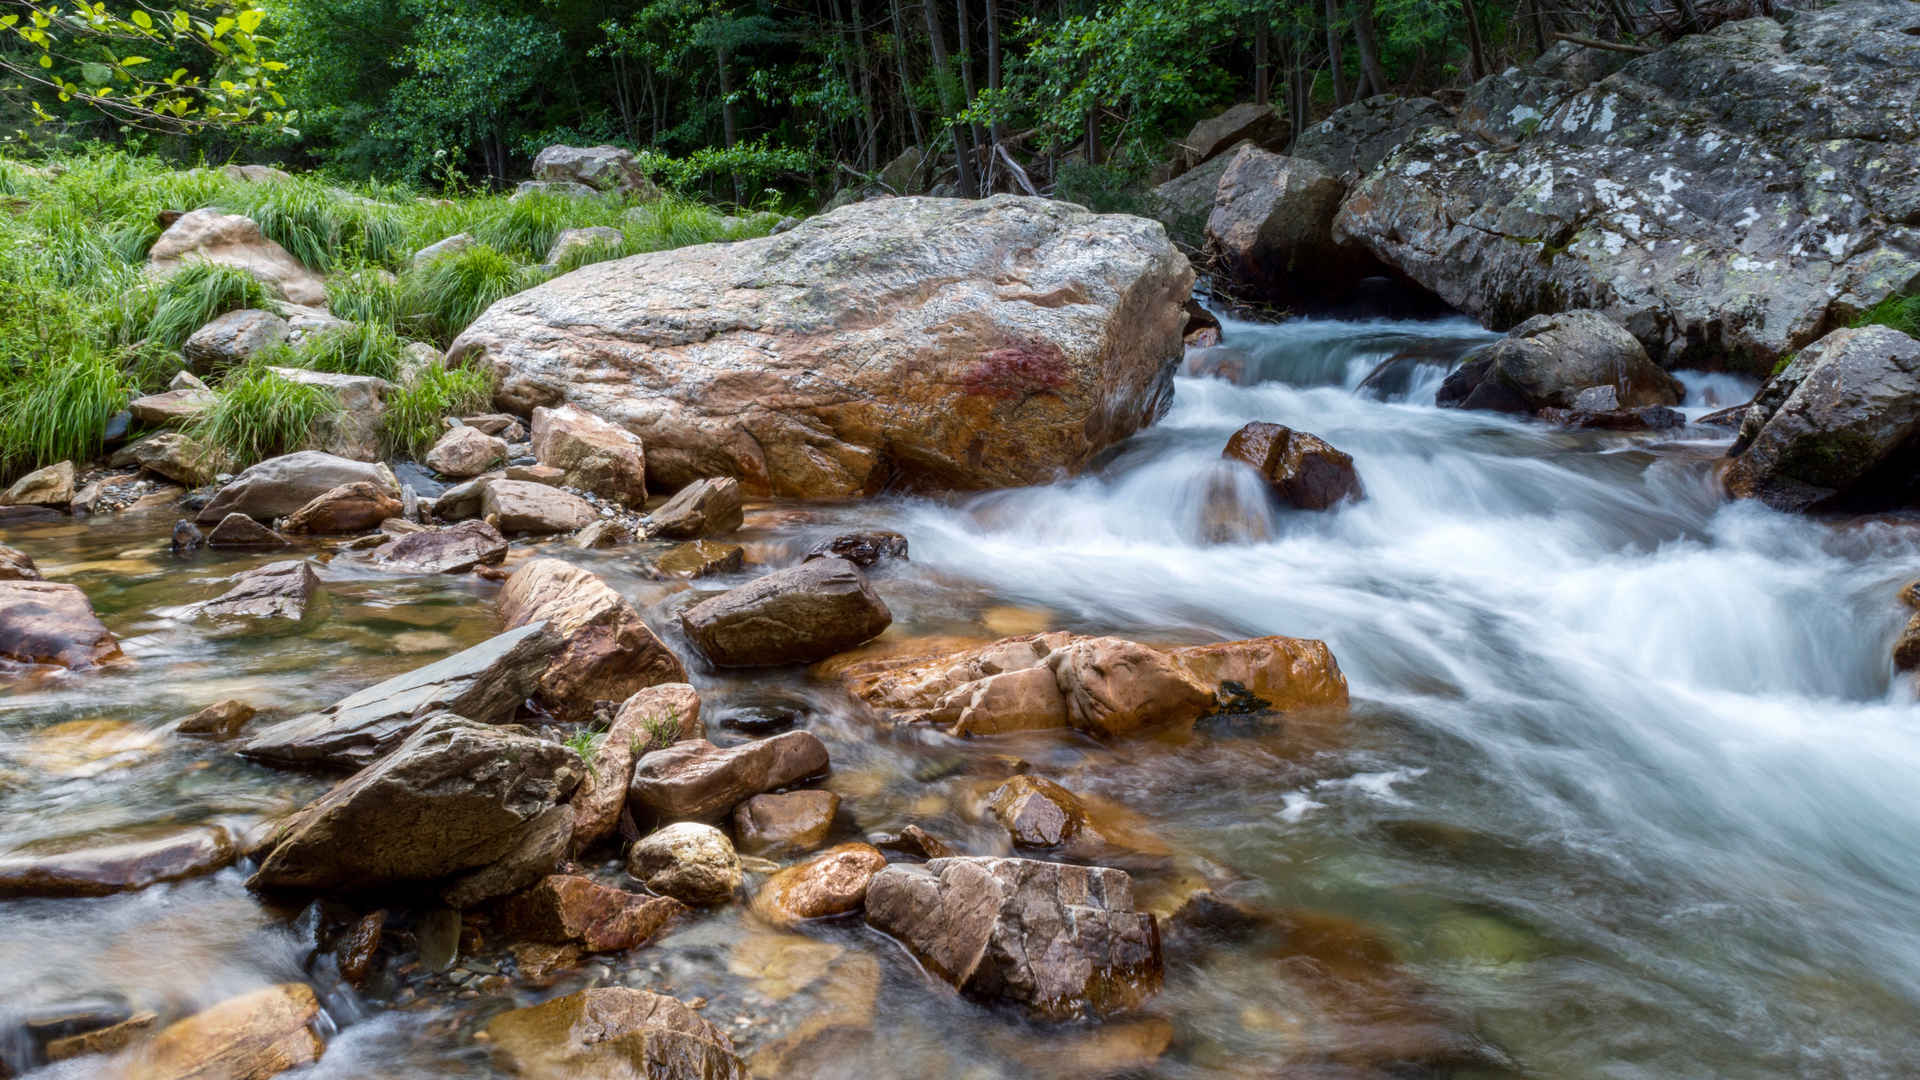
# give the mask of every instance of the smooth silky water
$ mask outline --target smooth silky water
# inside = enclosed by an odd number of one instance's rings
[[[172,1015],[269,981],[315,981],[336,1032],[313,1077],[489,1076],[474,1030],[491,1013],[598,980],[709,998],[705,1013],[754,1053],[822,1016],[858,1023],[872,1000],[874,1037],[825,1036],[791,1076],[1065,1076],[1173,1037],[1151,1076],[1893,1077],[1920,1071],[1920,710],[1888,658],[1905,613],[1894,594],[1920,571],[1920,522],[1889,517],[1823,523],[1722,500],[1711,475],[1730,433],[1712,426],[1640,435],[1585,432],[1431,406],[1443,367],[1412,365],[1384,401],[1358,384],[1382,359],[1406,349],[1449,356],[1487,336],[1464,322],[1226,324],[1226,341],[1250,354],[1240,380],[1180,378],[1172,413],[1077,480],[980,496],[760,507],[742,537],[752,559],[777,560],[846,527],[897,528],[911,539],[912,561],[876,577],[897,618],[888,638],[974,639],[1054,628],[1181,642],[1282,633],[1327,639],[1353,687],[1353,716],[1340,727],[1211,721],[1190,737],[1102,746],[1070,735],[959,742],[923,729],[882,730],[829,684],[792,672],[698,677],[715,740],[738,740],[727,717],[767,706],[795,710],[832,748],[844,840],[918,821],[972,853],[1006,851],[1005,833],[983,822],[978,799],[1015,754],[1074,790],[1118,803],[1152,840],[1113,859],[1134,872],[1142,903],[1170,907],[1201,883],[1274,917],[1248,937],[1168,936],[1168,984],[1139,1020],[1049,1029],[956,997],[856,921],[773,933],[733,905],[540,991],[497,989],[486,948],[456,970],[464,989],[428,983],[409,954],[361,996],[337,986],[297,912],[251,899],[241,865],[206,879],[96,900],[0,902],[0,1002],[16,1005],[111,990]],[[314,707],[492,634],[491,585],[476,579],[381,576],[343,555],[325,567],[326,609],[288,633],[227,637],[166,615],[262,557],[167,554],[168,511],[6,526],[4,539],[87,592],[132,659],[108,671],[15,685],[0,694],[0,850],[156,823],[217,821],[244,831],[322,791],[325,780],[264,769],[164,728],[225,696],[284,711]],[[1354,456],[1368,497],[1330,514],[1269,509],[1253,476],[1219,459],[1228,435],[1253,419],[1311,430]],[[639,575],[630,551],[590,552],[541,547],[599,570],[663,629],[688,592]],[[1689,416],[1746,399],[1750,383],[1690,376]],[[97,1059],[46,1070],[45,1076],[99,1076]],[[410,954],[414,927],[396,913],[390,939]]]

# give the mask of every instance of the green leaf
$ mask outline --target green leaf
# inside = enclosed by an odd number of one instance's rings
[[[149,58],[142,56],[130,56],[121,59],[119,63],[122,68],[128,68],[149,62]]]
[[[148,30],[152,29],[153,21],[149,15],[143,10],[136,9],[131,12],[130,17],[131,21],[144,30]]]
[[[90,62],[82,65],[81,70],[83,77],[90,85],[98,87],[108,85],[112,79],[112,69],[105,64]]]

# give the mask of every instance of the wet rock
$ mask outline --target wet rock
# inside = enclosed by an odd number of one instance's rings
[[[740,483],[732,477],[699,479],[683,488],[648,516],[647,535],[651,538],[676,539],[692,539],[729,533],[738,529],[744,521]]]
[[[290,546],[291,542],[287,538],[243,513],[229,513],[207,536],[206,542],[209,547],[236,549],[263,549]]]
[[[227,699],[209,706],[182,720],[176,730],[182,734],[205,735],[220,739],[231,738],[238,735],[245,726],[256,714],[255,707],[236,699]]]
[[[1301,709],[1344,709],[1348,698],[1345,680],[1324,642],[1279,636],[1165,650],[1111,637],[1090,638],[1056,632],[1003,639],[987,646],[950,655],[893,658],[850,664],[838,673],[852,694],[899,721],[940,724],[959,736],[1066,727],[1107,735],[1154,728],[1183,729],[1216,710],[1258,705],[1284,712]]]
[[[248,468],[225,487],[197,514],[196,521],[203,524],[216,523],[235,511],[260,521],[289,515],[317,497],[343,485],[361,482],[373,483],[392,495],[398,495],[399,483],[385,466],[357,461],[316,450],[308,450],[273,458]]]
[[[613,834],[619,822],[636,761],[641,755],[685,739],[701,738],[704,734],[699,697],[690,684],[669,683],[641,689],[625,701],[589,757],[589,771],[572,798],[575,813],[574,848],[579,851]]]
[[[764,856],[807,852],[819,848],[830,834],[841,800],[836,793],[820,790],[804,790],[775,794],[756,795],[735,806],[732,817],[735,841],[740,849],[750,854]]]
[[[94,614],[86,595],[78,586],[27,579],[0,580],[0,658],[31,664],[50,664],[72,669],[83,668],[121,657],[116,639]]]
[[[1916,613],[1908,621],[1894,645],[1892,655],[1896,671],[1904,672],[1920,669],[1920,613]]]
[[[1678,380],[1655,365],[1634,335],[1592,310],[1533,317],[1515,328],[1506,337],[1469,357],[1446,378],[1435,399],[1439,406],[1529,412],[1548,407],[1573,408],[1580,393],[1596,385],[1614,388],[1619,408],[1679,404],[1685,393]]]
[[[181,348],[186,360],[202,371],[242,365],[250,358],[273,348],[287,339],[289,328],[287,320],[274,312],[257,309],[243,309],[222,313],[192,333]]]
[[[1213,159],[1244,141],[1262,149],[1276,151],[1283,150],[1291,139],[1291,123],[1271,105],[1249,102],[1233,105],[1220,114],[1197,121],[1181,144],[1185,167],[1191,168]]]
[[[1108,1023],[1052,1040],[1004,1039],[1004,1052],[1028,1069],[1027,1075],[1044,1076],[1057,1080],[1091,1080],[1147,1074],[1172,1043],[1175,1030],[1171,1021],[1161,1017],[1144,1018]],[[1340,1080],[1339,1074],[1306,1072],[1301,1080]]]
[[[645,454],[640,437],[573,404],[556,408],[536,407],[532,414],[531,437],[534,454],[541,464],[562,470],[563,483],[636,508],[644,504],[647,495]]]
[[[1277,155],[1252,147],[1240,149],[1221,177],[1206,227],[1208,251],[1224,274],[1226,286],[1237,296],[1284,304],[1326,300],[1344,292],[1371,268],[1371,261],[1333,239],[1332,225],[1346,188],[1329,170],[1309,159]]]
[[[629,531],[623,523],[609,519],[602,519],[589,524],[574,535],[569,541],[571,546],[583,550],[594,550],[612,548],[628,542],[631,538]]]
[[[1251,422],[1234,433],[1223,451],[1223,457],[1244,462],[1259,472],[1277,498],[1299,509],[1321,510],[1365,497],[1351,457],[1318,437],[1273,423]]]
[[[538,942],[521,942],[510,946],[520,982],[539,989],[553,984],[562,973],[578,966],[585,955],[584,950],[576,944],[554,945]]]
[[[438,972],[449,970],[459,957],[464,924],[461,913],[448,906],[435,906],[420,914],[416,920],[415,932],[416,952],[420,965],[429,971]]]
[[[338,941],[335,950],[336,963],[342,979],[349,985],[358,988],[363,987],[374,969],[387,918],[387,912],[381,908],[365,915]]]
[[[909,824],[897,834],[873,838],[875,845],[881,848],[898,851],[923,860],[929,860],[956,856],[960,853],[947,843],[916,824]]]
[[[31,557],[15,548],[0,545],[0,581],[41,581],[42,577]]]
[[[306,616],[309,604],[319,592],[321,583],[309,560],[296,559],[271,563],[236,575],[229,579],[229,589],[217,597],[189,608],[192,617],[218,619],[253,619],[282,618],[298,621]]]
[[[703,739],[685,740],[643,756],[636,765],[628,796],[638,820],[718,822],[747,798],[798,783],[827,771],[829,761],[825,745],[809,732],[791,732],[722,749]]]
[[[680,611],[681,625],[708,660],[720,667],[767,666],[817,661],[860,644],[880,634],[891,622],[892,615],[857,567],[843,559],[820,559],[775,572]]]
[[[506,898],[497,907],[496,924],[502,933],[512,938],[554,945],[574,944],[589,952],[624,951],[646,943],[671,919],[687,910],[680,902],[667,897],[645,896],[606,886],[579,875],[551,875],[525,891]]]
[[[1075,838],[1086,823],[1086,811],[1078,797],[1052,781],[1037,777],[1023,775],[1011,778],[993,792],[988,800],[994,815],[1007,830],[1016,846],[1042,848],[1059,846]]]
[[[75,487],[75,466],[70,460],[29,472],[0,493],[0,505],[45,507],[65,510],[73,500]]]
[[[57,1062],[77,1057],[115,1053],[144,1038],[155,1028],[158,1017],[156,1013],[148,1011],[134,1014],[114,1024],[82,1033],[49,1039],[44,1047],[49,1062]]]
[[[493,1019],[485,1029],[493,1049],[494,1063],[512,1074],[534,1080],[619,1080],[642,1077],[681,1080],[747,1080],[748,1073],[726,1034],[677,1000],[647,991],[620,987],[587,989],[534,1007],[512,1010]]]
[[[416,731],[385,757],[346,780],[281,824],[266,845],[267,853],[248,885],[261,890],[365,891],[438,881],[486,866],[512,853],[524,838],[526,826],[570,795],[582,771],[578,757],[565,746],[440,712],[423,720]]]
[[[193,522],[182,519],[176,521],[171,529],[169,548],[172,553],[177,555],[194,551],[205,545],[206,537]]]
[[[560,638],[543,623],[532,623],[512,629],[439,661],[363,689],[319,711],[298,716],[257,731],[239,751],[246,757],[283,765],[354,769],[370,764],[414,733],[428,716],[448,711],[482,724],[509,722],[536,686],[540,675],[560,649]]]
[[[376,548],[367,556],[371,561],[397,571],[432,574],[469,572],[479,565],[498,566],[503,562],[510,544],[492,525],[480,520],[467,520],[446,528],[417,531],[400,535]]]
[[[705,540],[698,540],[677,544],[646,562],[647,574],[659,580],[687,580],[739,571],[744,564],[745,552],[741,546]]]
[[[870,530],[838,535],[814,544],[803,557],[803,561],[831,558],[844,559],[863,569],[869,568],[884,560],[895,559],[908,561],[908,540],[902,534],[889,530]]]
[[[362,481],[340,486],[318,496],[286,518],[281,527],[288,533],[329,534],[351,534],[377,528],[382,521],[400,515],[402,505],[395,492],[376,484]]]
[[[888,865],[883,854],[865,843],[847,843],[830,848],[804,862],[781,870],[764,883],[753,899],[753,912],[776,925],[786,926],[809,919],[834,917],[854,912],[863,905],[873,878]]]
[[[618,249],[625,244],[625,235],[619,229],[607,226],[590,226],[563,230],[556,236],[546,255],[545,262],[548,266],[557,266],[570,256],[579,253],[583,255],[598,248],[612,258],[620,254]]]
[[[1049,1020],[1129,1010],[1159,988],[1162,976],[1160,938],[1153,915],[1134,911],[1131,878],[1119,870],[1004,858],[949,858],[922,864],[891,864],[873,878],[866,895],[866,922],[900,941],[932,973],[977,999],[1021,1002],[1038,1016]]]
[[[647,202],[659,197],[659,191],[649,179],[632,151],[613,146],[579,147],[554,145],[543,148],[536,156],[532,166],[533,177],[543,181],[580,184],[599,191],[629,194]]]
[[[1686,424],[1685,416],[1676,410],[1659,406],[1646,406],[1639,408],[1602,411],[1549,409],[1543,409],[1537,414],[1539,418],[1571,429],[1633,432],[1676,429]]]
[[[237,849],[225,828],[206,826],[103,842],[61,850],[16,851],[0,857],[0,897],[91,897],[141,889],[159,883],[203,876],[233,863]]]
[[[1912,503],[1920,493],[1913,474],[1920,455],[1920,341],[1887,327],[1836,330],[1804,349],[1754,397],[1730,451],[1723,481],[1736,497],[1757,498],[1778,509],[1798,512],[1845,500],[1863,503]]]
[[[535,884],[554,871],[570,848],[574,814],[570,806],[562,804],[551,807],[522,826],[510,850],[485,866],[454,878],[440,892],[441,901],[453,909],[462,910],[497,897],[517,892]]]
[[[687,674],[678,657],[655,636],[630,604],[595,574],[557,559],[541,557],[522,564],[507,581],[496,601],[504,624],[512,628],[536,621],[547,621],[564,642],[540,680],[539,696],[555,714],[569,720],[586,719],[598,701],[625,701],[638,691],[652,685],[686,682]]]
[[[671,490],[706,477],[733,476],[753,495],[839,497],[875,491],[890,482],[909,487],[974,489],[1050,481],[1157,418],[1166,406],[1192,276],[1184,259],[1151,222],[1039,199],[1000,196],[984,200],[900,198],[858,202],[777,235],[595,263],[495,304],[454,342],[448,361],[491,366],[500,375],[496,399],[514,410],[574,402],[645,440],[649,486]]]
[[[426,456],[425,465],[443,476],[461,479],[477,476],[504,462],[508,455],[508,444],[503,440],[462,424],[451,429],[435,443]]]
[[[138,397],[129,402],[128,408],[132,419],[146,426],[177,426],[196,419],[216,402],[216,397],[211,391],[200,388],[186,388]]]
[[[568,492],[536,482],[489,478],[481,484],[481,513],[503,533],[509,535],[543,535],[576,531],[597,519],[598,515],[590,503]]]
[[[215,474],[215,457],[208,449],[184,434],[171,430],[144,437],[116,451],[108,461],[111,468],[135,467],[189,487],[199,487],[211,482]]]
[[[1425,97],[1403,98],[1391,95],[1377,95],[1338,109],[1324,120],[1301,131],[1288,152],[1293,156],[1318,162],[1348,182],[1369,173],[1415,133],[1432,126],[1452,127],[1453,114],[1438,102]]]
[[[290,983],[266,987],[222,1002],[166,1027],[125,1064],[124,1080],[263,1080],[318,1059],[326,1044],[311,1028],[319,1014],[319,1002],[306,984]]]
[[[189,211],[169,225],[148,251],[148,263],[153,272],[163,276],[193,262],[204,261],[240,268],[252,274],[282,299],[298,304],[324,308],[328,300],[323,282],[282,247],[266,237],[257,224],[245,216],[223,213],[211,207]]]
[[[676,822],[651,833],[634,843],[628,855],[627,872],[653,891],[691,905],[722,904],[732,899],[742,880],[741,864],[729,839],[715,827],[695,822]]]
[[[1915,238],[1920,146],[1907,93],[1916,46],[1908,7],[1896,2],[1865,2],[1792,13],[1782,18],[1731,20],[1631,62],[1618,72],[1561,98],[1517,144],[1491,147],[1474,135],[1430,129],[1409,140],[1350,195],[1337,228],[1455,307],[1498,329],[1542,312],[1591,307],[1626,327],[1667,368],[1719,366],[1764,374],[1782,357],[1910,283],[1920,270]]]

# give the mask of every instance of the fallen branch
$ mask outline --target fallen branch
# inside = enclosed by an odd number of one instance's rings
[[[1036,196],[1040,194],[1025,170],[1016,162],[1008,152],[1004,144],[996,143],[994,148],[1000,158],[1006,165],[1017,182],[1029,195]]]
[[[1637,54],[1650,54],[1658,50],[1651,47],[1619,42],[1610,42],[1580,35],[1556,32],[1551,35],[1554,39],[1568,42],[1588,48]]]

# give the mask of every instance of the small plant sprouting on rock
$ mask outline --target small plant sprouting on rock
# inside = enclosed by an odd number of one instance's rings
[[[645,719],[643,724],[648,734],[647,741],[640,751],[641,754],[670,746],[678,740],[681,727],[679,710],[670,708],[663,713],[656,714]]]

